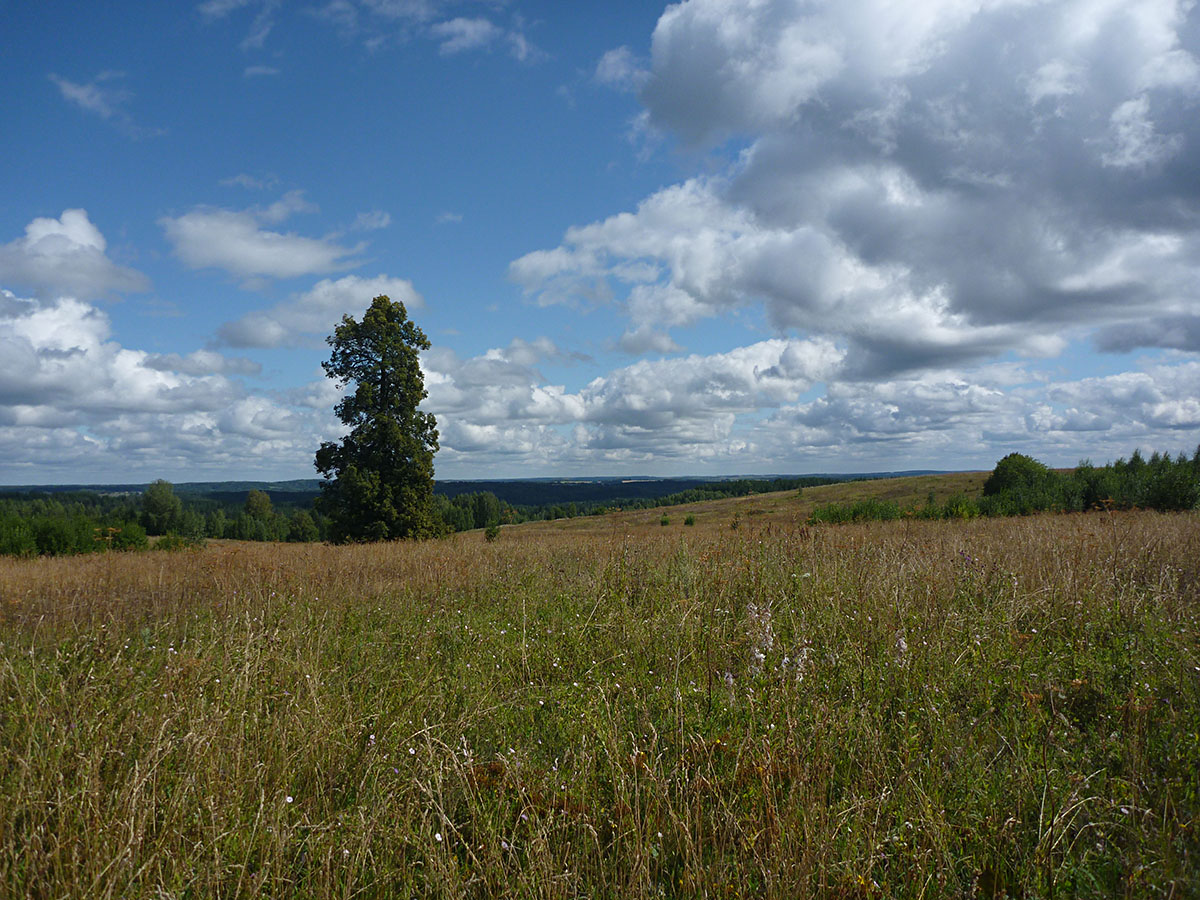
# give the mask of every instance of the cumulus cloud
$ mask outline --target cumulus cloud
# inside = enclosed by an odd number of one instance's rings
[[[258,276],[285,278],[342,270],[360,265],[363,245],[349,247],[338,244],[330,237],[315,238],[269,230],[264,225],[280,223],[294,214],[315,209],[299,191],[291,191],[269,206],[237,211],[211,207],[199,207],[178,217],[163,217],[159,221],[173,247],[175,255],[191,268],[221,268],[235,276],[248,279]]]
[[[649,76],[649,72],[638,61],[629,47],[623,46],[609,50],[603,54],[596,67],[594,77],[597,82],[620,90],[633,91],[642,86]]]
[[[649,124],[699,146],[718,146],[733,136],[741,150],[726,168],[661,189],[627,212],[567,230],[559,246],[530,253],[512,263],[509,273],[537,303],[613,303],[631,320],[622,343],[632,350],[664,348],[666,328],[683,328],[749,306],[762,308],[777,332],[825,336],[846,346],[846,376],[865,379],[979,363],[1014,352],[1031,358],[1053,356],[1090,331],[1137,319],[1162,334],[1178,326],[1179,304],[1200,277],[1200,191],[1190,169],[1200,137],[1200,71],[1183,2],[1031,4],[1010,0],[981,4],[928,0],[902,7],[873,0],[804,4],[786,1],[693,0],[670,6],[657,23],[641,97]],[[605,56],[596,77],[620,83],[635,67],[620,49]]]
[[[258,375],[262,368],[261,364],[242,357],[229,357],[211,350],[201,349],[185,355],[177,353],[147,355],[143,363],[147,368],[159,371],[174,372],[186,375],[199,376],[218,374],[223,375]]]
[[[1128,454],[1134,445],[1175,452],[1186,447],[1200,415],[1199,364],[1157,365],[1123,375],[1054,383],[1035,371],[1005,363],[934,370],[889,379],[849,380],[840,377],[845,352],[827,341],[771,339],[727,352],[639,362],[610,371],[573,391],[548,382],[532,367],[538,357],[519,341],[467,360],[442,347],[422,355],[429,397],[424,406],[438,417],[443,449],[438,465],[471,467],[484,458],[500,472],[516,475],[532,466],[559,471],[725,471],[875,471],[914,467],[990,467],[1001,454],[1017,449],[1065,465],[1084,457],[1109,459]]]
[[[1102,350],[1112,352],[1126,352],[1142,347],[1171,349],[1200,354],[1200,315],[1166,315],[1160,318],[1144,321],[1123,323],[1102,329],[1095,336],[1097,346]]]
[[[20,420],[28,409],[64,424],[98,422],[119,413],[173,413],[181,410],[215,409],[231,396],[230,383],[218,376],[194,376],[170,370],[140,351],[128,350],[110,340],[110,321],[100,310],[78,300],[64,299],[50,305],[36,304],[4,291],[6,305],[0,325],[0,402],[10,419]]]
[[[27,483],[31,480],[104,481],[160,477],[180,471],[217,473],[230,468],[267,470],[274,478],[280,464],[303,472],[320,435],[328,430],[329,407],[319,411],[251,394],[229,375],[255,374],[257,364],[204,350],[186,354],[152,354],[122,346],[112,338],[110,320],[100,309],[78,300],[64,299],[48,304],[0,290],[0,481]]]
[[[460,17],[436,24],[430,29],[435,38],[441,41],[439,49],[442,54],[447,55],[485,47],[501,36],[502,30],[487,19]]]
[[[115,263],[106,254],[107,242],[84,209],[67,209],[58,219],[47,217],[35,219],[26,226],[24,236],[0,247],[0,279],[6,283],[29,287],[44,299],[67,295],[88,299],[116,292],[149,290],[150,282],[141,272]]]
[[[337,280],[323,279],[312,288],[266,310],[252,312],[219,328],[218,337],[223,343],[236,347],[272,347],[309,345],[317,343],[330,333],[344,314],[360,316],[375,296],[386,295],[410,308],[419,308],[424,302],[409,281],[381,275],[373,278],[347,276]]]
[[[691,454],[702,456],[729,452],[742,441],[734,432],[739,415],[797,400],[817,382],[835,372],[841,361],[841,351],[828,342],[774,339],[724,353],[634,363],[594,379],[575,392],[547,382],[533,367],[541,359],[562,358],[565,354],[545,338],[533,342],[516,341],[465,361],[446,348],[435,348],[422,356],[429,398],[425,406],[454,428],[444,431],[442,445],[451,453],[467,453],[481,437],[498,429],[524,428],[527,435],[555,435],[552,444],[576,461],[614,459],[623,448],[641,458],[658,453],[674,458]]]
[[[433,24],[429,29],[430,36],[439,42],[439,52],[443,55],[453,55],[468,51],[486,49],[498,43],[506,45],[511,56],[521,62],[530,62],[540,57],[541,53],[524,34],[519,18],[514,29],[505,29],[482,17],[457,17]]]

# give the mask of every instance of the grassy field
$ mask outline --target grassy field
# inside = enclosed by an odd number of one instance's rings
[[[825,487],[673,509],[649,510],[507,528],[490,544],[479,531],[432,543],[345,547],[216,543],[197,551],[0,562],[0,897],[1000,897],[1200,897],[1200,520],[1195,515],[1139,513],[805,527],[812,505],[871,490],[922,501],[932,486],[912,479]],[[931,484],[943,496],[982,484],[980,474]]]

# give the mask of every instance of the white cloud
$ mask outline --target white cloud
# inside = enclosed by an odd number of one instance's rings
[[[307,291],[269,309],[250,313],[237,320],[223,324],[218,331],[219,338],[226,344],[237,347],[272,347],[310,345],[318,343],[333,330],[345,314],[360,316],[375,296],[386,295],[410,308],[420,308],[424,302],[409,281],[381,275],[371,278],[348,276],[336,280],[324,279]]]
[[[57,86],[63,98],[79,108],[111,122],[128,137],[137,138],[158,136],[165,133],[162,129],[148,128],[137,125],[127,107],[134,95],[131,91],[114,83],[124,78],[123,72],[106,71],[98,74],[91,82],[77,83],[53,73],[49,75],[50,80]]]
[[[392,222],[390,214],[385,211],[379,210],[374,210],[367,212],[360,212],[357,216],[351,228],[354,230],[378,230],[388,227]]]
[[[1105,164],[1114,167],[1140,169],[1159,164],[1173,157],[1182,149],[1184,141],[1181,135],[1161,135],[1157,133],[1155,124],[1150,117],[1149,98],[1143,95],[1126,101],[1116,108],[1110,117],[1112,148],[1101,157]]]
[[[597,64],[594,74],[595,80],[599,83],[621,90],[633,91],[641,87],[649,76],[649,72],[637,61],[629,47],[621,46],[605,52]]]
[[[143,363],[147,368],[159,371],[176,372],[185,375],[197,376],[212,375],[258,375],[262,369],[261,364],[242,357],[229,357],[211,350],[202,349],[183,355],[176,353],[147,355]]]
[[[656,330],[648,325],[644,325],[632,330],[625,330],[618,342],[618,346],[621,351],[634,355],[642,355],[649,353],[665,354],[679,352],[683,349],[665,332]]]
[[[116,413],[157,413],[216,408],[231,394],[229,383],[218,377],[195,377],[147,364],[148,354],[123,348],[110,340],[110,322],[101,311],[77,300],[65,299],[50,305],[39,306],[3,291],[8,304],[2,316],[0,364],[0,404],[13,410],[31,407],[53,410],[61,421],[96,422]]]
[[[120,87],[107,87],[102,83],[120,77],[119,73],[103,73],[91,82],[84,84],[76,83],[52,73],[49,77],[58,87],[64,99],[87,111],[107,120],[124,114],[123,106],[133,97],[130,91]]]
[[[520,62],[532,62],[541,58],[542,53],[523,33],[523,22],[518,18],[513,29],[505,29],[482,17],[457,17],[431,25],[429,29],[429,35],[439,42],[439,52],[443,55],[453,55],[468,51],[486,49],[500,42],[507,45],[510,56]]]
[[[233,469],[277,477],[281,469],[301,475],[310,468],[313,449],[330,429],[330,405],[319,410],[252,395],[227,375],[255,373],[257,364],[204,350],[186,354],[152,354],[124,347],[112,339],[108,316],[93,306],[69,298],[45,305],[0,289],[0,482],[23,483],[48,481],[106,482],[209,473],[214,479]]]
[[[762,308],[777,332],[826,336],[847,346],[847,372],[869,379],[994,359],[1011,352],[1033,357],[1053,356],[1089,331],[1137,321],[1179,322],[1180,305],[1200,276],[1200,204],[1186,155],[1200,140],[1194,105],[1200,95],[1200,67],[1185,47],[1186,5],[1170,0],[1030,4],[1014,0],[930,0],[906,7],[874,0],[798,4],[787,0],[692,0],[667,8],[654,31],[650,71],[641,93],[650,125],[703,145],[741,134],[746,145],[729,167],[657,191],[630,211],[567,230],[559,246],[529,253],[511,263],[510,274],[537,303],[612,304],[630,318],[622,344],[632,350],[667,348],[667,333],[748,306]],[[636,69],[621,48],[606,57],[596,76],[619,82]]]
[[[297,191],[292,191],[271,205],[238,211],[210,207],[199,207],[178,217],[163,217],[159,221],[172,245],[176,256],[192,268],[220,267],[234,276],[248,279],[258,276],[285,278],[336,271],[360,265],[362,260],[355,258],[363,249],[362,245],[348,247],[337,244],[330,238],[310,238],[292,232],[282,233],[263,228],[263,224],[276,224],[296,213],[316,209]]]
[[[146,291],[150,286],[149,280],[140,272],[113,262],[106,254],[107,242],[84,209],[68,209],[58,218],[37,218],[25,227],[25,236],[0,246],[0,279],[9,284],[29,286],[42,297],[53,298],[62,294],[91,299],[115,292]]]
[[[442,54],[447,55],[485,47],[501,36],[502,30],[487,19],[458,17],[432,26],[430,30],[435,37],[442,42],[439,49]]]

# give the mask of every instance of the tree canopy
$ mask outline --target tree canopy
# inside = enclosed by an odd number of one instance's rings
[[[375,298],[360,322],[347,314],[326,341],[333,347],[330,359],[322,365],[328,376],[351,388],[333,410],[341,422],[351,428],[341,442],[324,442],[316,453],[315,466],[326,479],[318,502],[320,511],[330,518],[330,538],[336,542],[430,537],[442,531],[433,503],[433,457],[439,445],[435,418],[417,407],[427,395],[419,362],[419,351],[431,347],[426,335],[408,318],[404,304],[383,295]]]

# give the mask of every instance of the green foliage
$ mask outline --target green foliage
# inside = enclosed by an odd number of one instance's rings
[[[32,524],[29,520],[8,516],[0,520],[0,554],[21,557],[28,557],[37,555],[37,544]]]
[[[145,550],[148,546],[148,539],[145,531],[140,524],[135,521],[129,521],[108,529],[109,536],[108,541],[110,548],[116,550]]]
[[[901,511],[895,504],[871,499],[853,504],[829,504],[813,510],[811,522],[839,523],[896,518],[902,514],[925,519],[967,519],[979,516],[1014,516],[1046,511],[1082,512],[1087,510],[1146,508],[1162,511],[1192,510],[1200,506],[1200,447],[1191,459],[1182,453],[1173,459],[1168,454],[1153,453],[1148,461],[1136,449],[1129,460],[1120,459],[1100,469],[1083,460],[1072,473],[1058,473],[1033,458],[1015,452],[1001,459],[983,486],[983,496],[977,501],[961,493],[951,496],[940,507],[931,491],[924,508]]]
[[[695,515],[690,514],[685,517],[684,524],[686,526],[694,526],[696,522]]]
[[[248,492],[244,507],[246,514],[253,518],[268,522],[274,514],[271,500],[268,494],[260,490],[253,489]]]
[[[339,419],[351,429],[341,443],[324,442],[316,453],[315,465],[326,479],[317,508],[330,518],[330,537],[336,542],[432,537],[442,530],[433,508],[433,456],[438,447],[435,417],[417,408],[427,395],[417,353],[431,346],[424,333],[408,319],[404,305],[384,296],[376,297],[360,323],[347,314],[326,341],[333,347],[331,357],[323,366],[328,376],[353,387],[334,409]]]
[[[833,503],[818,507],[810,514],[810,523],[838,524],[865,521],[887,521],[900,518],[902,513],[900,508],[895,502],[870,498],[850,503]]]
[[[177,529],[183,507],[181,499],[175,494],[172,483],[159,479],[148,486],[142,496],[142,523],[149,535],[161,535]]]
[[[500,532],[500,526],[494,523],[487,526],[485,530],[485,540],[489,543],[491,543],[498,539]]]
[[[197,545],[196,543],[187,539],[180,535],[174,533],[170,533],[161,537],[152,544],[153,549],[157,550],[170,552],[183,550]]]
[[[311,542],[319,540],[319,530],[311,514],[305,510],[297,510],[291,518],[288,525],[288,540],[294,542]]]
[[[952,495],[948,498],[942,509],[942,518],[951,519],[967,519],[974,518],[980,515],[980,510],[978,504],[961,492]]]
[[[1000,460],[983,486],[983,496],[989,496],[1000,493],[1026,490],[1039,488],[1049,480],[1051,472],[1045,465],[1033,458],[1019,453],[1011,453]]]
[[[670,525],[670,520],[667,515],[663,515],[660,520],[660,525],[665,527]]]

